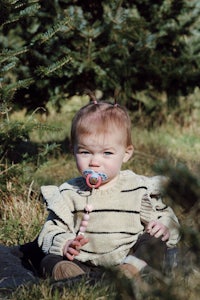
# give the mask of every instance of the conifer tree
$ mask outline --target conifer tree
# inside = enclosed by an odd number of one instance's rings
[[[19,91],[22,89],[28,89],[37,79],[35,75],[30,73],[26,61],[22,66],[23,57],[29,52],[31,52],[31,45],[27,44],[25,39],[20,36],[23,26],[23,22],[33,17],[38,10],[39,6],[36,0],[30,1],[11,1],[2,0],[0,3],[0,8],[1,14],[0,23],[2,35],[0,41],[1,54],[0,55],[0,127],[0,164],[1,190],[5,187],[9,178],[22,173],[17,163],[23,161],[34,161],[39,154],[41,158],[43,154],[42,147],[40,155],[38,152],[37,146],[30,142],[29,137],[32,130],[35,129],[45,130],[52,129],[35,122],[30,117],[28,121],[12,121],[10,118],[10,114],[16,106]],[[52,145],[43,150],[47,155],[49,151],[51,151],[57,146],[52,144]]]
[[[148,97],[144,104],[150,113],[163,105],[162,96],[165,95],[164,99],[168,106],[174,107],[178,102],[178,96],[191,94],[195,87],[199,85],[199,37],[196,33],[198,29],[199,12],[200,8],[196,0],[189,1],[183,0],[170,0],[148,1],[144,0],[126,1],[117,0],[111,1],[72,1],[68,0],[62,1],[41,1],[37,0],[21,1],[4,1],[4,18],[8,17],[9,21],[4,23],[2,27],[3,39],[2,47],[9,52],[19,50],[23,44],[24,53],[18,57],[18,67],[12,70],[13,76],[19,80],[33,80],[28,89],[24,88],[18,89],[15,95],[15,101],[18,105],[35,108],[50,101],[59,107],[60,100],[70,95],[81,93],[86,88],[103,90],[105,97],[113,96],[115,90],[121,91],[121,100],[132,109],[137,108],[137,104],[143,100],[137,97],[137,92],[143,91]],[[18,18],[16,23],[16,13],[18,13]]]

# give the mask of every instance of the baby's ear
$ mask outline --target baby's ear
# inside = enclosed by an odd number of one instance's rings
[[[131,157],[133,155],[134,149],[133,145],[128,145],[130,146],[126,146],[128,147],[126,148],[124,157],[123,161],[124,163],[128,161]]]

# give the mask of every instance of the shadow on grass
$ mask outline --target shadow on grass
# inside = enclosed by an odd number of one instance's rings
[[[68,137],[67,136],[64,140],[60,141],[51,141],[40,143],[33,142],[29,140],[24,140],[18,139],[13,143],[10,144],[5,153],[8,160],[14,163],[20,163],[26,159],[36,158],[40,155],[44,156],[48,154],[49,155],[56,156],[60,154],[72,153],[71,152],[70,142]]]

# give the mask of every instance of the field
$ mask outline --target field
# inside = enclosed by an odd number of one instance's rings
[[[24,111],[13,112],[10,116],[10,120],[15,121],[32,122],[43,125],[32,131],[28,145],[33,148],[39,150],[35,160],[26,156],[20,161],[11,167],[16,170],[13,176],[8,178],[6,182],[6,189],[1,191],[0,211],[1,215],[0,225],[0,243],[8,246],[21,244],[33,240],[37,235],[45,219],[47,214],[40,196],[40,186],[46,184],[53,184],[58,185],[68,179],[78,175],[72,154],[71,154],[68,140],[71,120],[75,111],[86,102],[85,98],[73,97],[62,109],[58,114],[51,106],[47,115],[44,110],[39,110],[31,115],[27,115]],[[135,150],[134,156],[123,168],[129,168],[139,174],[150,176],[163,171],[161,166],[170,164],[170,168],[175,168],[180,165],[184,165],[187,170],[194,178],[198,177],[200,167],[200,118],[199,111],[195,111],[193,115],[188,116],[187,120],[181,124],[172,117],[168,116],[168,121],[161,125],[149,129],[148,122],[140,120],[136,122],[134,118],[134,114],[130,113],[133,121],[133,128],[132,132]],[[3,299],[21,300],[38,299],[44,300],[55,299],[63,300],[68,299],[99,299],[178,299],[197,300],[200,291],[199,282],[200,277],[199,266],[193,264],[187,275],[183,270],[179,270],[167,281],[156,282],[154,286],[147,286],[137,280],[133,283],[121,279],[110,272],[110,282],[100,282],[92,286],[86,285],[83,281],[73,287],[60,289],[53,289],[49,281],[43,281],[38,285],[31,287],[21,287]],[[190,224],[191,228],[197,229],[189,214],[185,215],[182,208],[176,202],[169,198],[170,203],[182,223]],[[5,174],[6,170],[1,175]]]

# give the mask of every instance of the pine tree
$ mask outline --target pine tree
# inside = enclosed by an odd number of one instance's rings
[[[105,98],[113,97],[114,91],[120,91],[120,102],[124,102],[130,109],[137,109],[138,103],[143,103],[149,113],[160,109],[166,104],[173,107],[178,104],[178,96],[191,94],[195,87],[199,85],[199,45],[198,24],[200,8],[197,1],[175,0],[148,1],[144,0],[126,1],[78,1],[43,1],[32,0],[28,1],[2,1],[9,4],[4,7],[5,12],[4,18],[8,17],[9,21],[3,23],[2,30],[4,40],[2,45],[9,53],[23,48],[23,54],[17,57],[18,64],[12,72],[14,77],[21,80],[33,80],[28,89],[26,87],[18,89],[15,95],[15,101],[18,105],[35,108],[50,101],[59,108],[59,103],[68,96],[83,92],[85,88],[102,90]],[[144,100],[138,92],[142,92],[147,96]]]
[[[21,89],[28,89],[37,79],[35,75],[30,73],[26,64],[22,65],[23,57],[29,52],[31,52],[31,45],[25,44],[25,40],[19,35],[22,31],[22,25],[23,21],[33,17],[39,8],[37,1],[9,1],[1,1],[0,6],[1,16],[0,20],[1,30],[3,34],[0,42],[0,46],[2,50],[0,56],[0,62],[1,66],[0,71],[0,180],[0,189],[2,190],[6,189],[7,184],[11,178],[23,176],[23,163],[20,167],[18,162],[29,161],[40,161],[57,147],[57,145],[44,145],[38,153],[38,146],[30,141],[30,134],[34,129],[45,130],[55,130],[52,127],[35,122],[31,116],[28,120],[22,121],[13,121],[10,119],[10,115],[16,106],[18,94]]]

